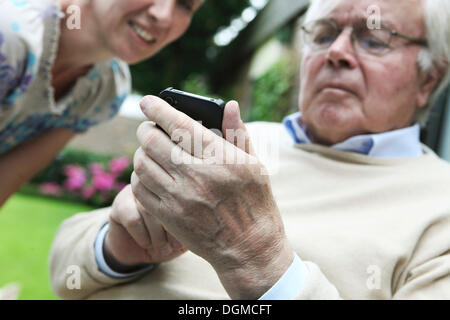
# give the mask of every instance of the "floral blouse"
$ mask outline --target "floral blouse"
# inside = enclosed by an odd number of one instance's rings
[[[126,63],[118,59],[98,63],[93,66],[86,75],[79,78],[69,93],[55,102],[53,87],[51,85],[51,70],[57,52],[60,29],[60,19],[65,15],[60,11],[59,0],[0,0],[0,154],[6,152],[24,141],[52,128],[63,127],[78,133],[114,117],[130,90],[130,73]]]

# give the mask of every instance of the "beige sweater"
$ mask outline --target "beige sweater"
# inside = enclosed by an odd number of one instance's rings
[[[293,248],[310,269],[311,273],[298,299],[450,299],[450,165],[440,159],[424,145],[426,155],[416,158],[381,159],[354,153],[339,151],[317,145],[295,145],[280,124],[254,123],[249,127],[253,137],[258,137],[260,141],[271,141],[272,150],[279,152],[272,159],[279,157],[278,171],[271,176],[273,192],[283,217],[287,235]],[[75,215],[63,223],[55,239],[50,256],[51,287],[58,296],[67,299],[229,299],[213,269],[207,262],[190,252],[170,262],[164,263],[143,277],[121,280],[110,278],[98,270],[93,251],[95,239],[100,228],[108,219],[109,208]],[[73,275],[71,265],[79,266],[81,273],[80,289],[68,289],[66,282]]]

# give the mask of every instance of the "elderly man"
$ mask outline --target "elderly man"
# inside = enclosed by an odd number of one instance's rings
[[[215,299],[402,299],[450,298],[450,166],[419,141],[420,124],[426,119],[429,104],[449,81],[450,31],[450,3],[446,0],[413,0],[403,1],[381,0],[315,0],[311,5],[302,28],[304,44],[301,67],[300,112],[286,118],[283,124],[266,123],[242,124],[237,103],[231,102],[226,105],[223,128],[226,141],[156,97],[145,97],[140,106],[151,122],[142,123],[137,134],[142,147],[135,153],[135,168],[130,185],[118,196],[112,207],[78,215],[66,221],[61,227],[53,245],[50,260],[53,290],[62,298]],[[264,168],[274,165],[273,161],[262,164],[254,150],[255,138],[279,152],[278,170],[267,176]],[[191,150],[192,141],[174,138],[180,130],[194,137],[196,130],[201,132],[201,150]],[[375,7],[382,13],[379,26],[368,23],[368,12]],[[236,163],[219,161],[230,155],[241,157]],[[154,126],[158,124],[167,134]]]

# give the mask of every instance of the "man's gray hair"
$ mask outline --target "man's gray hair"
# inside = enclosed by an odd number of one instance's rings
[[[425,13],[426,37],[428,41],[428,48],[423,48],[419,54],[418,63],[420,70],[426,74],[431,72],[436,68],[444,70],[442,78],[431,94],[426,107],[419,109],[415,116],[415,120],[421,124],[421,126],[425,126],[431,111],[431,108],[439,96],[450,83],[450,0],[425,0]]]
[[[424,16],[425,20],[426,36],[428,43],[428,47],[421,50],[418,56],[417,65],[421,73],[429,74],[437,69],[444,70],[442,78],[434,89],[429,98],[426,106],[418,110],[415,115],[414,120],[424,127],[426,124],[430,114],[431,108],[439,96],[450,83],[450,0],[425,0],[425,9]],[[311,4],[304,18],[304,23],[327,15],[333,11],[339,4],[343,0],[311,0]]]

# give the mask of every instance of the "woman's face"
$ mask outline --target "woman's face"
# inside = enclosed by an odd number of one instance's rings
[[[97,39],[101,40],[101,45],[113,55],[131,64],[139,62],[152,56],[168,44],[177,39],[185,32],[189,25],[193,14],[204,0],[112,0],[108,1],[100,0],[91,0],[93,19],[97,26]]]

